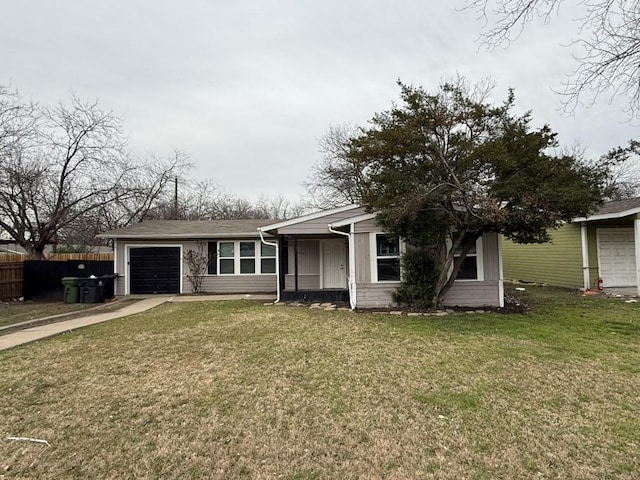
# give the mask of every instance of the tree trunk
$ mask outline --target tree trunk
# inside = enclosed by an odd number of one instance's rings
[[[481,234],[477,234],[467,238],[466,242],[463,246],[463,249],[456,261],[455,256],[455,252],[460,243],[464,238],[465,234],[461,234],[456,240],[452,248],[446,251],[446,258],[442,265],[438,286],[433,303],[436,308],[441,308],[445,296],[453,285],[463,263],[467,255],[476,243]],[[453,269],[450,276],[449,271],[453,263]]]

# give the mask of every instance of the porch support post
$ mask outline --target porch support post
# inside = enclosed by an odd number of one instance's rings
[[[636,272],[637,292],[640,296],[640,219],[637,214],[634,220],[634,243],[635,247],[636,267]]]
[[[294,237],[294,270],[295,288],[295,292],[298,292],[299,288],[298,277],[298,238],[296,234]]]
[[[286,286],[285,283],[285,279],[286,265],[288,261],[288,250],[285,246],[285,241],[284,236],[280,235],[278,238],[278,258],[277,260],[279,264],[278,273],[278,297],[279,299]]]
[[[114,296],[118,296],[117,291],[118,293],[118,258],[117,253],[118,247],[117,242],[117,238],[113,238],[113,264],[114,262],[113,272],[115,276],[114,279]]]
[[[590,272],[589,257],[587,227],[587,222],[581,222],[581,236],[582,250],[583,286],[585,291],[590,290]]]

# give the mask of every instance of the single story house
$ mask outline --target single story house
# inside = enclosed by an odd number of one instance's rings
[[[543,244],[516,244],[505,239],[503,247],[505,278],[530,282],[546,283],[551,285],[588,290],[596,290],[599,284],[604,288],[635,287],[640,295],[640,201],[639,197],[605,203],[591,216],[576,219],[551,232],[551,242]]]
[[[139,293],[190,293],[190,286],[185,279],[187,267],[182,259],[186,251],[196,248],[198,241],[207,244],[209,267],[204,280],[204,291],[212,293],[249,292],[276,292],[280,301],[346,301],[354,308],[388,307],[393,304],[392,293],[399,284],[401,275],[400,258],[404,245],[402,241],[383,232],[375,219],[375,214],[367,214],[362,206],[350,205],[282,221],[171,221],[146,222],[105,233],[101,237],[114,239],[115,271],[122,276],[117,280],[116,291],[119,295]],[[504,300],[501,249],[501,237],[490,232],[478,240],[475,249],[469,253],[459,276],[445,298],[445,305],[474,306],[503,306]]]

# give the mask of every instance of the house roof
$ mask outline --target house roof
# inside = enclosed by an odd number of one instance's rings
[[[165,220],[155,220],[136,223],[123,228],[105,232],[97,236],[100,238],[146,239],[165,238],[193,239],[198,238],[220,238],[259,237],[258,228],[270,220],[211,220],[207,221]]]
[[[342,207],[338,207],[333,209],[321,211],[305,215],[288,220],[283,221],[260,227],[259,229],[264,232],[275,230],[297,224],[344,212],[360,208],[360,206],[355,204]]]
[[[591,216],[575,218],[573,222],[579,222],[621,218],[626,216],[633,215],[640,213],[640,197],[634,197],[636,198],[631,198],[614,201],[606,202],[595,212]]]

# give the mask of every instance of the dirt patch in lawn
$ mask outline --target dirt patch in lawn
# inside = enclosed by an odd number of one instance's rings
[[[59,314],[71,313],[87,309],[96,305],[75,303],[73,304],[67,304],[60,302],[42,302],[28,301],[24,302],[12,301],[7,302],[0,302],[0,327],[29,320],[41,318]]]
[[[0,316],[0,327],[7,327],[0,330],[0,336],[24,328],[49,324],[81,317],[95,313],[102,313],[116,311],[140,300],[134,298],[128,299],[110,301],[100,304],[76,304],[27,302],[19,304],[14,304],[3,311],[3,306],[0,305],[0,311],[7,315],[4,317]]]

